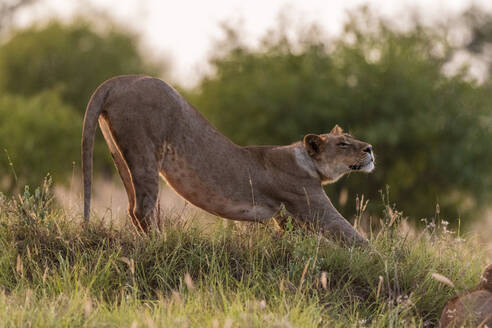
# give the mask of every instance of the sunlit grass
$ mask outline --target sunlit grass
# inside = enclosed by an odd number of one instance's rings
[[[218,222],[215,228],[204,232],[202,227],[174,213],[161,216],[161,232],[156,231],[147,236],[139,236],[130,225],[114,227],[95,218],[85,227],[78,217],[67,214],[53,205],[50,186],[46,184],[36,192],[27,190],[19,198],[0,198],[0,326],[90,327],[94,326],[125,327],[311,327],[315,326],[336,327],[422,327],[435,325],[447,300],[458,292],[475,284],[485,263],[485,252],[472,236],[457,236],[438,223],[418,233],[406,234],[402,232],[403,219],[388,206],[382,216],[383,228],[371,236],[371,249],[344,248],[334,243],[324,241],[315,235],[296,230],[281,233],[269,226]],[[434,279],[432,273],[438,273],[448,278],[456,287],[452,288]]]

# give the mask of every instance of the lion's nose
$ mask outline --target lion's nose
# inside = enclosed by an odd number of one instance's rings
[[[372,153],[372,146],[370,145],[366,147],[363,151],[370,154]]]

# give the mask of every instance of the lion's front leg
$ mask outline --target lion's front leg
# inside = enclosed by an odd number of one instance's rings
[[[327,235],[341,241],[345,244],[351,245],[366,246],[368,243],[367,239],[360,235],[346,219],[338,213],[333,213],[322,215],[317,219],[314,217],[315,223],[319,227],[318,229],[323,232],[323,234]]]
[[[366,246],[368,243],[367,239],[360,235],[346,219],[338,212],[324,192],[322,196],[312,197],[309,202],[303,202],[299,204],[295,204],[289,211],[297,214],[294,214],[295,218],[303,225],[309,229],[316,232],[320,232],[327,237],[340,241],[345,244],[349,245]]]

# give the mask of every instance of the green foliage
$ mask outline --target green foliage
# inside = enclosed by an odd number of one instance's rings
[[[60,91],[63,101],[71,105],[81,113],[85,113],[85,108],[90,96],[97,86],[105,80],[116,75],[127,74],[157,73],[157,66],[146,63],[137,47],[137,40],[135,36],[117,27],[112,28],[100,33],[90,21],[77,21],[68,25],[53,21],[46,25],[40,26],[35,26],[22,30],[16,31],[8,41],[0,47],[0,90],[11,93],[26,96],[31,96],[43,90],[56,88]]]
[[[348,249],[295,229],[282,234],[271,230],[269,226],[251,224],[223,227],[219,224],[210,234],[205,234],[198,226],[180,221],[178,213],[169,213],[162,227],[164,232],[141,236],[129,227],[116,228],[105,226],[100,220],[83,225],[69,213],[64,213],[52,206],[48,197],[39,197],[33,201],[30,195],[25,205],[15,204],[17,199],[0,198],[0,317],[7,326],[42,326],[65,327],[132,326],[134,322],[140,326],[186,326],[195,327],[231,325],[242,327],[418,327],[435,326],[441,310],[448,299],[477,283],[487,254],[471,238],[465,241],[443,229],[428,229],[418,234],[404,234],[400,228],[405,223],[391,211],[385,213],[384,225],[378,234],[371,236],[371,249]],[[432,279],[433,272],[444,275],[457,285],[455,290]]]
[[[47,173],[51,173],[56,178],[64,177],[68,172],[72,172],[74,161],[78,161],[80,154],[80,134],[82,122],[78,113],[71,107],[63,103],[57,92],[47,91],[31,98],[7,95],[0,96],[0,175],[2,179],[2,190],[13,190],[15,186],[25,183],[39,183]]]
[[[48,215],[52,213],[54,202],[53,183],[50,175],[48,174],[44,179],[43,184],[39,187],[35,189],[34,194],[29,186],[30,185],[25,185],[23,193],[18,195],[19,196],[8,201],[5,199],[0,200],[0,206],[4,209],[25,220],[25,224],[29,224],[39,222],[43,222]]]
[[[492,56],[490,56],[490,48],[492,45],[492,13],[485,11],[477,6],[473,6],[464,13],[460,23],[470,27],[470,36],[465,42],[465,46],[468,51],[482,59],[487,66],[488,64],[488,75],[492,74]],[[488,83],[492,83],[491,78]]]
[[[136,36],[118,26],[112,26],[108,22],[104,28],[89,21],[79,20],[68,24],[55,21],[11,32],[8,40],[0,45],[0,136],[0,188],[10,191],[26,182],[30,183],[39,182],[47,172],[51,172],[55,180],[66,181],[73,171],[73,163],[79,168],[81,130],[84,112],[91,93],[105,80],[116,75],[134,73],[155,74],[162,65],[150,64],[139,51]],[[94,161],[98,172],[113,172],[109,154],[102,138],[96,138]],[[20,181],[16,185],[17,177]]]
[[[341,188],[349,188],[349,199],[355,199],[355,194],[364,194],[372,200],[379,198],[379,192],[389,184],[393,197],[406,214],[416,218],[433,216],[437,202],[446,216],[455,219],[460,215],[472,216],[489,203],[492,184],[491,165],[492,153],[484,150],[492,147],[490,100],[488,91],[460,72],[453,76],[444,75],[443,70],[452,54],[452,49],[447,43],[446,30],[430,30],[418,25],[404,32],[395,30],[365,11],[353,15],[341,36],[326,42],[319,41],[318,31],[302,36],[298,42],[291,41],[281,30],[273,37],[269,33],[260,49],[252,49],[237,42],[237,33],[229,33],[230,37],[223,43],[230,45],[230,49],[211,58],[215,73],[204,78],[195,90],[188,95],[192,103],[208,117],[220,130],[239,144],[284,144],[301,140],[306,133],[327,133],[337,123],[355,136],[372,144],[376,155],[376,171],[368,176],[354,174],[327,188],[336,201]],[[354,202],[350,202],[340,210],[346,215],[354,214]]]

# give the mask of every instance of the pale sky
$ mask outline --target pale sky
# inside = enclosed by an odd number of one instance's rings
[[[209,0],[205,1],[177,0],[43,0],[40,4],[28,9],[19,16],[19,24],[24,25],[33,20],[50,16],[69,18],[75,14],[82,13],[89,7],[114,17],[117,22],[123,23],[139,33],[142,37],[143,47],[151,51],[151,57],[163,57],[171,60],[171,71],[173,79],[188,85],[193,84],[207,68],[206,59],[216,40],[220,40],[222,36],[220,22],[240,22],[248,43],[253,44],[271,27],[275,26],[280,12],[285,11],[293,20],[293,28],[315,22],[326,29],[327,34],[332,35],[340,31],[346,16],[346,12],[367,3],[378,13],[397,22],[405,21],[409,17],[410,9],[416,8],[426,22],[432,22],[460,12],[467,8],[473,3],[492,11],[492,0],[378,0],[304,0],[300,1],[278,0]]]

